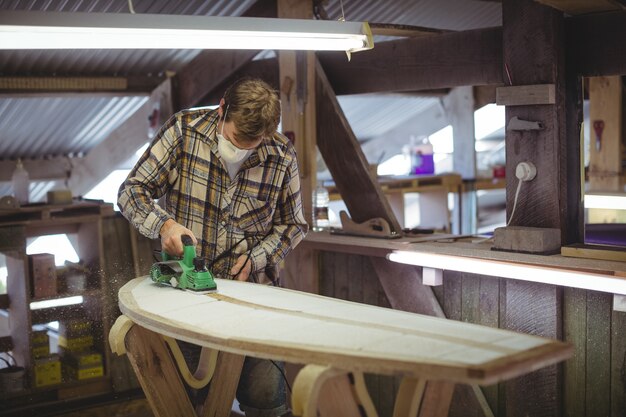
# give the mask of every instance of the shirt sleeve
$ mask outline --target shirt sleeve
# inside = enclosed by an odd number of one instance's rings
[[[158,238],[160,230],[165,221],[173,217],[157,204],[155,200],[161,198],[171,187],[178,175],[177,163],[180,146],[180,129],[176,121],[176,116],[172,116],[161,128],[148,148],[140,158],[125,180],[121,185],[118,192],[118,207],[125,218],[136,227],[141,234],[152,239]]]
[[[256,272],[264,269],[268,266],[277,265],[305,236],[308,231],[308,224],[305,219],[302,204],[299,173],[295,151],[292,147],[288,154],[292,160],[288,167],[283,184],[282,190],[274,213],[272,230],[260,243],[253,248],[251,255],[252,263],[252,271]]]

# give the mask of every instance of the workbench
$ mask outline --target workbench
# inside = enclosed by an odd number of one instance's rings
[[[367,305],[280,288],[249,283],[216,279],[219,292],[201,295],[157,285],[145,276],[129,281],[119,292],[119,306],[123,314],[112,328],[109,338],[112,350],[118,354],[127,354],[156,416],[229,416],[245,355],[305,365],[294,380],[291,399],[294,415],[356,417],[377,415],[364,383],[363,374],[370,373],[401,376],[402,380],[395,402],[394,416],[447,416],[455,383],[487,385],[510,379],[559,362],[573,356],[572,346],[560,341],[494,328]],[[184,340],[204,347],[201,361],[194,377],[186,367],[173,340]],[[202,410],[194,410],[187,397],[184,383],[197,388],[209,384],[208,396]]]

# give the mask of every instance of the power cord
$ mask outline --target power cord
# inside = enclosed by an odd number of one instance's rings
[[[522,183],[525,182],[531,181],[537,176],[537,171],[535,165],[530,162],[520,162],[516,168],[516,176],[518,179],[518,184],[515,195],[513,207],[512,211],[506,226],[509,226],[514,216]]]
[[[515,213],[522,184],[524,182],[532,181],[537,175],[537,171],[535,165],[531,162],[520,162],[516,168],[516,178],[518,179],[518,183],[515,194],[513,206],[510,217],[506,224],[507,228],[511,224]],[[472,243],[481,243],[493,240],[495,236],[490,236],[492,237],[472,241]]]
[[[290,394],[292,393],[292,390],[290,385],[287,379],[286,375],[284,371],[274,360],[270,360],[270,361],[279,371],[288,389]]]

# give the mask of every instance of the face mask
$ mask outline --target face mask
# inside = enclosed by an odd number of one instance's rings
[[[234,164],[240,162],[250,154],[252,150],[239,149],[233,144],[223,136],[224,125],[226,121],[226,117],[229,107],[227,106],[224,117],[222,121],[222,125],[220,133],[217,134],[218,142],[218,150],[221,156],[227,163]]]
[[[218,142],[218,150],[221,156],[225,162],[233,164],[241,161],[249,155],[253,150],[239,149],[229,141],[220,133],[217,134]]]

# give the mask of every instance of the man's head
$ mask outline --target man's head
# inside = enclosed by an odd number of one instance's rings
[[[237,146],[241,148],[248,148],[257,146],[264,138],[272,135],[276,132],[280,119],[281,111],[279,98],[277,92],[264,81],[257,79],[241,79],[228,88],[220,102],[219,114],[225,126],[225,134]],[[230,135],[226,134],[228,130]]]

